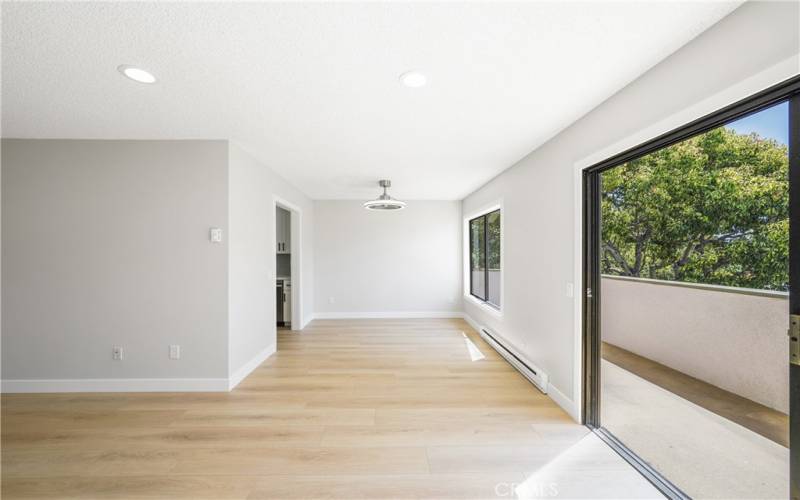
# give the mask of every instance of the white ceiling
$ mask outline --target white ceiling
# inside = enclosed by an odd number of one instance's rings
[[[692,2],[412,3],[2,3],[2,136],[27,138],[232,139],[315,199],[364,199],[376,196],[378,178],[392,178],[394,196],[403,199],[460,199],[508,167],[737,7],[741,2]],[[160,78],[156,85],[140,85],[121,76],[116,69],[119,64],[139,65]],[[414,90],[398,84],[398,75],[412,68],[426,73],[429,84]]]

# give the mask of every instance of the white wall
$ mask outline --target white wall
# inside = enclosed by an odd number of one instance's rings
[[[460,203],[455,201],[409,201],[406,210],[382,212],[364,210],[360,201],[347,201],[315,201],[315,312],[318,317],[352,317],[422,315],[458,315],[461,310],[461,216]]]
[[[195,382],[227,380],[227,244],[210,244],[208,234],[210,226],[227,227],[227,143],[223,141],[100,141],[78,140],[2,140],[2,264],[2,380],[59,379],[61,383],[50,386],[54,390],[67,387],[70,379],[146,379],[128,387],[135,388],[151,387],[152,379],[183,379],[187,390]],[[182,358],[177,361],[168,358],[168,345],[182,345]],[[123,347],[124,360],[113,362],[111,352],[114,345]]]
[[[684,123],[800,72],[800,37],[798,3],[748,2],[704,33],[464,200],[462,210],[467,214],[503,197],[504,202],[504,313],[501,318],[487,313],[467,300],[464,304],[464,311],[479,324],[491,327],[550,376],[551,395],[575,416],[578,410],[580,381],[576,374],[580,359],[575,333],[576,299],[566,296],[567,283],[577,283],[575,247],[575,176],[576,163],[602,150],[605,157],[613,153],[609,148],[633,136],[640,142],[667,130],[650,129],[651,135],[643,136],[638,132],[691,107],[694,115],[682,117]],[[722,93],[737,84],[734,90]]]
[[[292,274],[293,288],[301,294],[301,305],[294,301],[293,308],[298,308],[306,322],[310,319],[313,309],[313,204],[307,197],[235,144],[231,144],[229,151],[229,175],[228,179],[230,206],[229,211],[229,298],[230,320],[229,327],[230,373],[236,383],[262,360],[274,351],[276,346],[275,295],[276,262],[275,239],[275,203],[276,197],[301,209],[299,232],[297,214],[292,213],[292,260],[296,259],[299,250],[302,267],[300,275]]]
[[[788,360],[789,340],[787,335],[788,295],[774,293],[769,296],[732,291],[726,287],[699,287],[660,281],[625,278],[604,277],[602,281],[601,326],[604,341],[640,355],[721,388],[788,414],[789,410],[789,367]]]

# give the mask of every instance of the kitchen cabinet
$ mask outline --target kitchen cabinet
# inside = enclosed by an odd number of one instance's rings
[[[277,206],[276,208],[276,252],[279,254],[291,254],[291,217],[290,212]]]

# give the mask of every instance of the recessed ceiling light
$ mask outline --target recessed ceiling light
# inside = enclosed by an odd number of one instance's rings
[[[427,82],[427,77],[423,74],[417,71],[409,71],[400,75],[399,79],[405,86],[413,88],[417,88],[425,86]]]
[[[121,65],[116,69],[125,76],[137,82],[150,84],[156,82],[156,77],[149,72],[143,69],[136,67],[128,65]]]

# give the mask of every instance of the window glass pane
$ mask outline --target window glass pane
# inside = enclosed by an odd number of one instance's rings
[[[471,278],[471,293],[476,296],[484,300],[486,299],[485,290],[485,246],[484,229],[485,219],[483,216],[470,221],[470,256]]]
[[[500,304],[501,259],[500,250],[501,212],[498,210],[486,215],[487,233],[487,250],[488,282],[488,296],[486,300],[492,304],[499,306]]]

